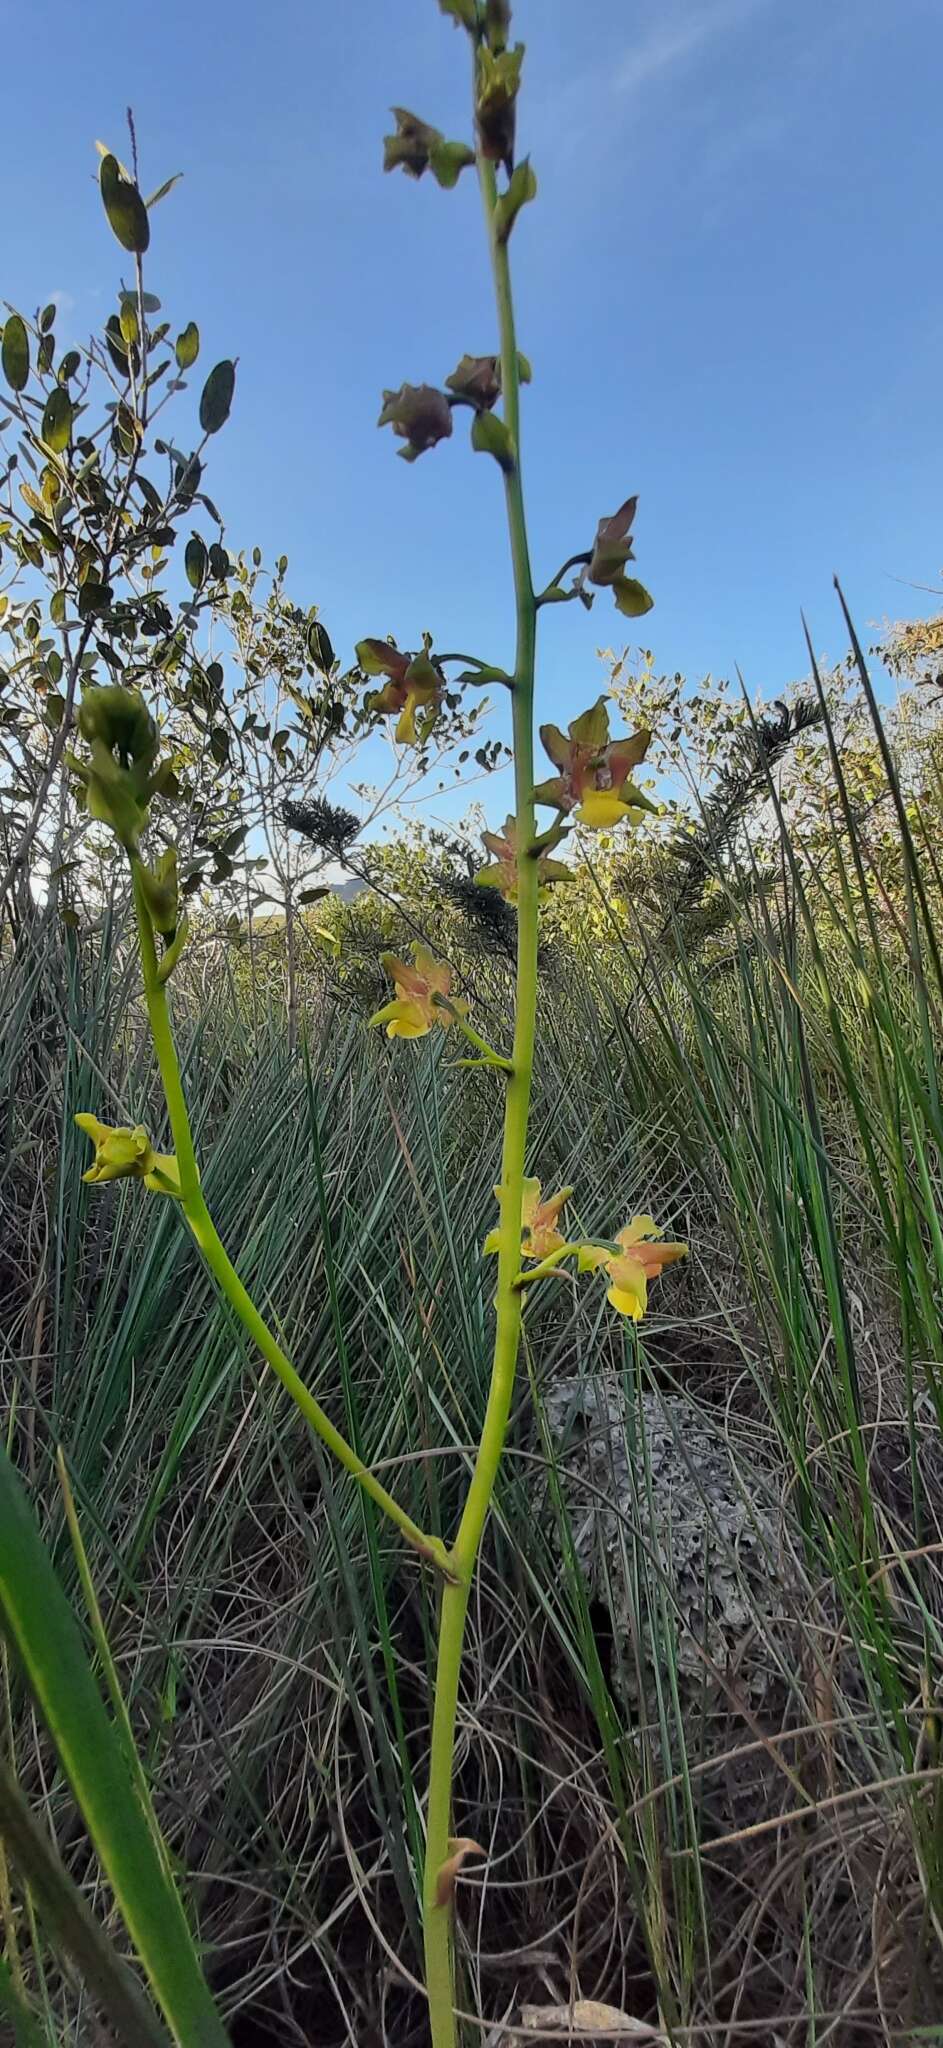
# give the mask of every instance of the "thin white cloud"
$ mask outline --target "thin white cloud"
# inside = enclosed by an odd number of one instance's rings
[[[627,55],[616,71],[613,82],[615,91],[628,96],[686,60],[705,44],[745,23],[760,11],[767,0],[720,0],[720,4],[708,5],[699,4],[686,14],[673,13],[669,20],[662,19]]]

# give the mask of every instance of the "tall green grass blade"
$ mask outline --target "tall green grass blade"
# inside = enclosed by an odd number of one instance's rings
[[[174,2039],[184,2048],[224,2048],[228,2039],[204,1980],[177,1892],[168,1878],[134,1788],[121,1740],[108,1718],[88,1666],[78,1626],[49,1561],[18,1477],[6,1453],[0,1450],[0,1603],[4,1628],[18,1652],[138,1954]]]
[[[13,2048],[49,2048],[48,2037],[44,2037],[38,2023],[24,2002],[15,1984],[12,1972],[6,1962],[0,1957],[0,2011],[11,2024]]]
[[[50,1934],[73,1959],[127,2048],[169,2048],[169,2037],[129,1969],[106,1936],[34,1818],[16,1782],[6,1766],[0,1763],[0,1828],[24,1880],[28,1883]]]

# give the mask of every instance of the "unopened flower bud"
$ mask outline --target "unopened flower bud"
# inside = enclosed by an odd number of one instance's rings
[[[159,742],[157,728],[139,692],[112,685],[85,689],[76,720],[80,734],[89,744],[89,760],[68,759],[84,786],[89,815],[108,825],[128,850],[135,851],[156,781],[154,772]]]
[[[485,37],[489,47],[498,54],[506,49],[511,20],[511,11],[510,0],[486,0],[484,20]]]
[[[180,1196],[179,1173],[175,1156],[156,1153],[144,1127],[108,1127],[91,1113],[78,1113],[74,1122],[91,1140],[95,1149],[93,1164],[82,1177],[87,1183],[100,1184],[123,1178],[140,1178],[152,1191]]]
[[[473,356],[465,353],[453,372],[445,380],[447,388],[455,393],[458,397],[466,399],[480,410],[491,410],[501,393],[500,360],[496,355]]]
[[[474,163],[474,151],[465,143],[446,140],[442,133],[403,108],[393,107],[392,111],[397,121],[397,133],[384,137],[384,169],[388,171],[401,167],[412,177],[419,179],[428,168],[443,188],[454,187],[462,169]]]
[[[86,687],[81,700],[77,721],[80,735],[88,741],[102,740],[108,749],[121,757],[124,765],[156,752],[157,740],[156,727],[139,692],[116,685]]]
[[[482,154],[490,161],[503,163],[509,174],[513,171],[516,106],[524,49],[522,44],[497,53],[484,42],[478,50],[477,69],[476,119]]]
[[[414,461],[421,454],[452,434],[452,415],[448,400],[441,391],[428,385],[403,384],[398,391],[384,390],[384,404],[378,419],[378,426],[392,425],[394,431],[407,445],[397,451],[406,461]]]
[[[392,111],[397,123],[397,133],[384,137],[384,170],[389,171],[401,166],[411,177],[420,178],[429,165],[431,149],[443,140],[442,133],[405,109],[393,106]]]
[[[471,32],[477,29],[477,13],[476,0],[439,0],[441,11],[445,14],[451,16],[454,22],[463,26]]]
[[[177,927],[179,911],[178,898],[177,847],[171,846],[160,856],[153,870],[142,863],[139,870],[141,884],[154,930],[171,938]]]

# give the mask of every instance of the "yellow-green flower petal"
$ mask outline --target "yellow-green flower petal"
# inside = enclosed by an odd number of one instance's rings
[[[636,1214],[625,1228],[618,1233],[617,1241],[626,1247],[639,1243],[643,1238],[659,1239],[664,1237],[664,1230],[659,1227],[651,1216],[646,1214]]]

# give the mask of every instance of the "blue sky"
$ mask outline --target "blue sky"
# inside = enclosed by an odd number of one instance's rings
[[[798,607],[806,606],[821,651],[842,651],[830,575],[840,572],[860,625],[938,608],[894,578],[933,585],[940,569],[939,439],[943,282],[939,261],[939,93],[943,39],[939,0],[669,0],[517,0],[514,25],[527,46],[519,134],[541,184],[512,241],[521,345],[534,361],[523,448],[536,574],[544,579],[630,491],[639,490],[638,570],[658,601],[643,630],[660,669],[728,673],[739,662],[751,687],[771,696],[803,668]],[[496,332],[474,182],[467,176],[454,194],[380,172],[389,103],[403,103],[453,136],[468,134],[465,42],[430,0],[165,1],[146,10],[37,0],[4,14],[4,57],[19,86],[6,99],[5,159],[18,178],[5,200],[0,295],[31,307],[62,293],[61,340],[79,335],[110,311],[121,254],[106,232],[94,186],[96,135],[125,155],[124,105],[135,106],[145,190],[179,169],[186,177],[154,214],[148,280],[175,326],[198,320],[206,365],[230,352],[241,359],[234,415],[214,446],[209,488],[226,515],[228,541],[289,554],[292,594],[317,603],[343,658],[361,634],[391,632],[408,645],[428,626],[439,642],[507,661],[513,620],[501,497],[494,465],[469,453],[460,414],[454,439],[409,468],[374,425],[383,385],[444,378],[462,353],[491,349]],[[589,617],[576,605],[544,614],[540,692],[546,712],[573,714],[599,687],[595,650],[629,636],[603,592]]]

